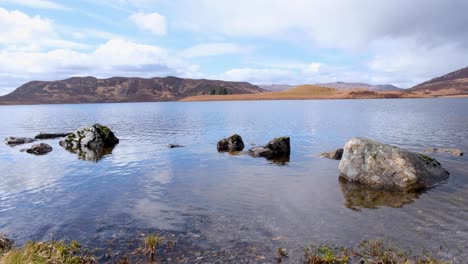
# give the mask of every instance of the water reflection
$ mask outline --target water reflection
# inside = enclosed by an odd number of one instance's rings
[[[339,181],[341,189],[345,199],[345,206],[350,209],[360,211],[361,208],[365,208],[374,209],[379,207],[384,206],[395,208],[399,208],[407,204],[409,204],[419,197],[419,193],[392,192],[372,189],[353,182],[348,181],[340,176]]]
[[[74,148],[64,148],[68,151],[77,155],[79,159],[88,161],[97,162],[101,160],[104,156],[112,154],[113,148],[115,147],[90,149],[85,147],[81,147],[83,148],[72,149]]]

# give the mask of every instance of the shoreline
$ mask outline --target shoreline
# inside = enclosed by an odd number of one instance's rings
[[[0,102],[0,106],[14,106],[37,105],[71,105],[114,104],[137,103],[166,103],[179,102],[183,103],[190,102],[212,102],[235,101],[296,101],[319,100],[367,100],[390,99],[449,99],[468,98],[468,95],[457,95],[435,96],[424,96],[386,97],[310,97],[306,96],[302,97],[287,97],[253,98],[248,98],[254,95],[259,95],[257,94],[249,94],[247,95],[203,95],[187,97],[173,100],[147,101],[135,101],[91,102],[34,102]]]

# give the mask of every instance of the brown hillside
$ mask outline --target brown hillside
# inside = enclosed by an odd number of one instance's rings
[[[133,102],[156,101],[174,101],[189,96],[193,96],[213,93],[218,94],[228,93],[231,94],[248,94],[265,92],[266,91],[254,85],[244,82],[232,82],[202,79],[198,80],[194,79],[186,79],[174,77],[154,78],[149,79],[141,78],[137,78],[115,77],[107,79],[98,79],[94,77],[74,77],[65,80],[48,82],[44,81],[33,81],[25,84],[18,88],[10,94],[0,97],[0,102],[13,103],[31,103],[35,104],[48,103],[82,103],[105,102]]]

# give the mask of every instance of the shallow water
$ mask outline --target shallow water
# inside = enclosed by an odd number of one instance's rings
[[[433,154],[451,174],[447,182],[420,195],[398,196],[358,189],[340,183],[338,179],[338,162],[313,155],[340,147],[352,136],[362,136],[419,151],[427,147],[454,147],[468,150],[468,99],[387,99],[383,100],[356,100],[160,103],[15,106],[0,106],[0,138],[11,136],[33,136],[40,132],[66,132],[97,122],[108,125],[120,139],[120,144],[97,162],[83,160],[59,146],[59,139],[47,141],[55,150],[47,155],[35,156],[20,152],[25,146],[0,146],[0,232],[5,233],[20,244],[29,239],[48,239],[54,237],[81,240],[86,246],[109,247],[109,242],[121,238],[139,237],[140,233],[157,231],[175,235],[184,234],[180,245],[196,245],[203,255],[208,250],[250,250],[253,256],[264,256],[270,262],[277,246],[287,247],[293,254],[300,255],[303,246],[312,242],[351,246],[364,239],[384,238],[399,246],[430,250],[451,258],[464,259],[468,257],[468,158]],[[244,155],[233,155],[216,152],[216,141],[237,132],[243,137],[247,148],[265,143],[272,137],[290,135],[292,151],[290,162],[283,165]],[[175,149],[166,148],[170,142],[187,146]]]

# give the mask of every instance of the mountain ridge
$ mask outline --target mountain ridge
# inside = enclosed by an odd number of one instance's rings
[[[314,85],[325,87],[334,88],[340,90],[341,90],[364,89],[372,91],[399,91],[403,90],[403,89],[390,84],[377,85],[373,85],[365,83],[340,82],[333,82],[331,83],[318,83]]]
[[[456,95],[460,94],[464,95],[468,95],[468,67],[467,67],[436,77],[412,87],[408,91],[415,93],[429,93],[440,94],[445,93],[451,95]]]
[[[148,78],[132,77],[114,77],[103,79],[99,79],[92,76],[85,77],[71,77],[63,80],[53,81],[31,81],[22,85],[9,94],[0,97],[0,102],[7,103],[78,103],[124,102],[142,102],[165,101],[175,101],[190,96],[209,94],[238,94],[261,93],[266,90],[247,82],[232,82],[219,80],[197,79],[180,78],[172,76]]]

